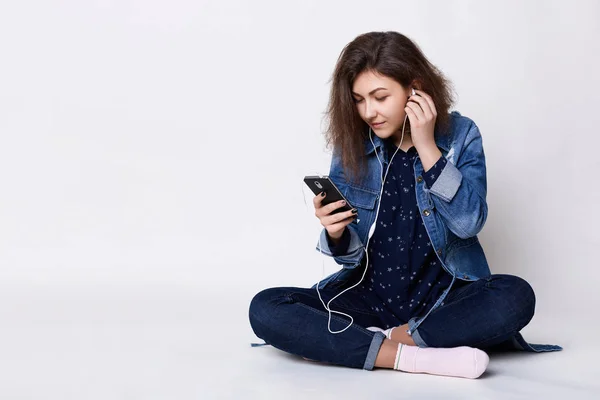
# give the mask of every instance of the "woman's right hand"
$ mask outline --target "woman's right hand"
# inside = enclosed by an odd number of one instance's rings
[[[353,221],[357,216],[357,209],[355,208],[351,210],[332,214],[333,211],[345,205],[345,201],[343,200],[325,205],[322,205],[322,202],[325,197],[325,192],[322,192],[314,197],[313,202],[315,209],[315,216],[319,219],[322,226],[326,229],[328,234],[332,239],[336,240],[340,239],[347,225]]]

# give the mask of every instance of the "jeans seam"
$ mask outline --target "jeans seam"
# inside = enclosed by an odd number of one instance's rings
[[[471,345],[472,347],[476,347],[480,345],[482,343],[488,342],[496,339],[505,335],[509,335],[512,332],[518,333],[519,332],[518,327],[518,323],[516,323],[514,327],[510,327],[510,329],[506,329],[507,333],[499,334],[496,335],[490,338],[486,338],[485,340],[481,340]]]
[[[344,306],[342,305],[341,307],[346,309],[349,311],[353,311],[368,316],[375,317],[379,319],[378,315],[376,313],[372,313],[364,310],[353,308],[355,307],[350,307]],[[296,294],[296,292],[289,292],[282,296],[285,297],[292,297],[292,294]],[[297,303],[304,304],[300,302],[299,302]]]
[[[325,311],[318,310],[310,306],[300,302],[298,302],[294,304],[296,304],[308,309],[314,312],[320,313],[322,315],[329,316],[329,314],[324,312]],[[361,331],[370,335],[374,334],[374,332],[368,330],[359,325],[354,322],[353,321],[351,325],[353,325],[360,329]],[[334,319],[338,321],[339,322],[345,323],[350,322],[336,316],[332,313],[331,317],[332,321]]]

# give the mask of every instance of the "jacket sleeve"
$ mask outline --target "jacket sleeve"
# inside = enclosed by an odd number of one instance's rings
[[[325,235],[327,239],[327,244],[331,252],[334,256],[342,255],[346,253],[349,247],[351,235],[349,229],[345,228],[339,241],[337,245],[335,245],[328,232],[326,230]]]
[[[430,189],[432,202],[449,229],[460,238],[464,239],[472,237],[478,234],[484,226],[488,211],[486,199],[487,190],[485,157],[483,149],[481,134],[477,126],[473,122],[470,126],[463,145],[461,154],[456,155],[456,165],[448,161]]]
[[[353,228],[350,223],[346,228],[348,238],[345,240],[348,240],[347,249],[342,249],[340,245],[333,249],[330,247],[327,236],[327,232],[325,228],[322,229],[316,248],[316,250],[321,252],[326,255],[334,258],[334,261],[340,265],[347,264],[353,265],[359,262],[363,251],[364,251],[364,247],[354,227]]]

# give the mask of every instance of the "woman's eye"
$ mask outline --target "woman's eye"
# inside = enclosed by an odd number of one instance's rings
[[[386,96],[381,98],[376,98],[377,101],[381,101],[385,100],[385,99],[390,96]],[[358,103],[362,102],[363,99],[354,99],[355,104],[356,103]]]

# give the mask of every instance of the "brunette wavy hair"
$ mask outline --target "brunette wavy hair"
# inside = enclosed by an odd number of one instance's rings
[[[365,150],[365,139],[368,139],[368,125],[359,115],[352,93],[353,82],[362,71],[372,71],[395,80],[405,88],[415,81],[418,87],[432,97],[437,113],[435,132],[445,132],[449,122],[449,110],[454,100],[451,82],[446,78],[440,70],[430,63],[418,46],[409,38],[397,32],[389,31],[387,32],[371,32],[359,35],[344,47],[338,59],[331,79],[332,85],[326,113],[327,125],[325,133],[327,147],[333,146],[334,152],[339,151],[346,177],[355,180],[360,179],[363,175],[366,163]],[[409,119],[404,133],[410,132]]]

